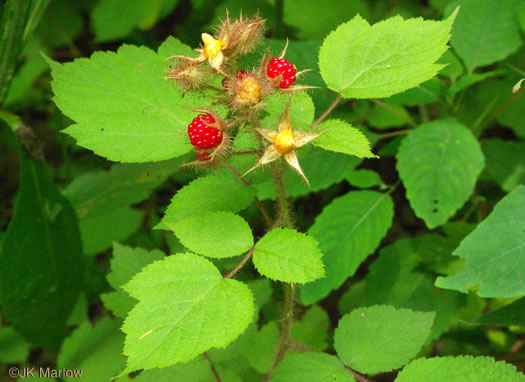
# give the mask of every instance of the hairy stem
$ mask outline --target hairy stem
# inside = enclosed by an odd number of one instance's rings
[[[340,102],[342,97],[340,93],[336,98],[323,114],[315,121],[314,121],[310,127],[310,130],[314,128],[322,122],[332,111],[339,103]]]
[[[234,276],[245,264],[251,257],[253,254],[254,248],[252,248],[243,258],[232,271],[231,271],[226,275],[222,278],[224,279],[228,279]]]
[[[254,199],[257,206],[268,226],[272,226],[272,220],[268,212],[265,208],[263,204],[258,198],[257,195]],[[237,178],[247,186],[251,186],[251,183],[249,181],[242,177],[240,173],[228,163],[226,161],[225,166],[225,167],[229,169]]]

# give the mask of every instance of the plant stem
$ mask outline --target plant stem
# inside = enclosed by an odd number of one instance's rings
[[[216,369],[212,361],[206,352],[205,352],[202,354],[205,359],[208,360],[211,369],[215,377],[216,381],[217,382],[222,382],[221,377],[217,370]]]
[[[323,114],[315,121],[314,121],[310,127],[310,130],[314,128],[322,122],[332,111],[339,103],[340,102],[342,97],[340,93],[336,98]]]
[[[380,134],[379,137],[380,140],[398,136],[400,135],[404,135],[409,133],[411,129],[404,129],[402,130],[398,130],[393,132]]]
[[[258,208],[266,222],[268,226],[272,226],[272,220],[269,214],[262,203],[258,198],[256,195],[254,199]],[[225,163],[225,167],[229,169],[237,178],[247,186],[251,186],[251,183],[249,181],[242,177],[240,173],[228,163],[226,161]]]
[[[251,257],[253,254],[254,248],[252,248],[243,258],[232,271],[231,271],[226,275],[222,278],[224,279],[228,279],[234,276],[244,265]]]
[[[348,367],[344,367],[351,372],[354,377],[356,381],[361,382],[372,382],[359,373]]]
[[[277,219],[274,224],[274,228],[278,227],[293,228],[293,222],[290,209],[290,205],[288,200],[286,196],[286,188],[283,177],[284,173],[284,161],[278,166],[274,166],[272,170],[273,179],[276,186],[277,200],[277,205],[279,214]]]
[[[396,116],[404,121],[411,126],[415,128],[419,127],[418,126],[411,118],[401,113],[390,105],[378,99],[371,99],[372,102],[377,105],[389,111]]]

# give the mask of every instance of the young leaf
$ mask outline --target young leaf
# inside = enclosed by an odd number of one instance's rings
[[[518,49],[522,43],[516,13],[516,0],[501,0],[497,2],[482,0],[468,0],[466,1],[456,1],[450,4],[445,13],[461,4],[461,9],[455,22],[451,40],[451,45],[465,63],[468,72],[472,72],[475,68],[493,63],[503,59]]]
[[[309,234],[319,241],[320,248],[324,255],[323,262],[326,268],[326,277],[305,285],[301,289],[301,301],[305,304],[311,304],[320,300],[329,294],[333,290],[339,288],[347,278],[353,275],[357,268],[366,257],[374,252],[392,224],[393,214],[393,203],[389,195],[371,191],[354,191],[335,199],[318,215],[313,225],[309,230]]]
[[[481,379],[488,382],[525,382],[525,375],[517,371],[515,366],[501,361],[496,362],[493,358],[489,357],[457,356],[459,357],[438,357],[427,359],[418,359],[412,362],[403,369],[398,375],[394,382],[411,382],[415,381],[436,382],[446,381],[451,382],[477,381]]]
[[[372,25],[358,15],[348,22],[341,25],[326,38],[320,50],[319,64],[322,77],[329,88],[347,98],[383,98],[404,91],[428,80],[437,74],[443,66],[435,63],[446,49],[451,27],[457,12],[456,10],[446,21],[425,21],[421,18],[404,20],[399,15]]]
[[[69,127],[63,131],[76,139],[78,144],[114,161],[129,162],[139,162],[158,161],[183,155],[192,149],[186,134],[187,125],[195,114],[190,108],[203,106],[203,99],[191,94],[182,95],[173,85],[164,79],[167,64],[164,58],[145,47],[124,45],[116,52],[96,52],[88,59],[82,58],[66,64],[62,64],[49,60],[53,75],[52,87],[55,95],[54,100],[62,112],[78,123]]]
[[[20,149],[20,184],[13,217],[3,240],[0,252],[0,300],[3,315],[23,338],[32,344],[54,349],[58,347],[66,334],[66,322],[74,307],[82,288],[83,268],[82,249],[77,219],[71,205],[58,191],[43,162],[26,158],[24,153]],[[0,129],[7,129],[0,125]]]
[[[237,212],[244,209],[252,203],[255,195],[255,191],[252,187],[248,187],[237,179],[210,175],[206,177],[198,178],[180,190],[174,195],[158,228],[168,229],[177,222],[183,219],[200,214],[213,211],[226,211]]]
[[[324,353],[317,353],[309,352],[290,355],[275,368],[271,382],[302,382],[306,381],[313,382],[330,382],[334,381],[341,382],[354,382],[355,380],[350,371],[348,371],[337,357]]]
[[[124,341],[124,335],[119,329],[120,321],[104,318],[93,327],[89,321],[86,321],[77,328],[64,342],[57,360],[57,367],[72,370],[82,370],[82,380],[87,381],[106,381],[117,374],[125,366],[125,359],[122,354],[122,350]],[[67,381],[73,381],[79,378],[68,378]]]
[[[374,374],[390,371],[403,365],[418,353],[430,333],[434,318],[434,312],[418,312],[407,309],[395,309],[391,306],[378,305],[365,308],[359,308],[346,315],[339,321],[339,325],[334,334],[334,346],[340,359],[347,365],[360,372],[367,374]]]
[[[253,297],[247,285],[236,280],[224,279],[218,270],[211,262],[200,256],[187,253],[174,255],[149,265],[123,287],[133,297],[139,300],[124,322],[122,329],[126,334],[124,353],[129,357],[125,373],[140,369],[147,369],[168,366],[178,362],[186,362],[213,347],[224,348],[242,333],[253,319],[254,315]]]
[[[229,212],[213,212],[200,215],[196,215],[182,220],[179,220],[172,224],[165,224],[168,228],[172,229],[185,247],[194,252],[208,257],[219,258],[238,256],[248,251],[253,245],[253,236],[250,227],[242,217]]]
[[[105,306],[113,312],[118,318],[125,318],[127,314],[137,302],[120,288],[129,281],[147,265],[155,261],[161,260],[165,257],[163,252],[158,250],[148,251],[144,249],[127,247],[115,242],[113,245],[113,257],[110,262],[111,266],[111,271],[106,277],[109,283],[116,291],[102,294],[101,298]]]
[[[300,283],[304,283],[312,281],[324,276],[324,268],[321,259],[323,255],[319,249],[316,240],[311,237],[291,229],[275,229],[268,233],[256,243],[253,255],[253,262],[258,271],[263,275],[271,279],[285,282]]]
[[[324,131],[324,133],[313,141],[313,144],[324,149],[332,151],[356,156],[360,158],[373,158],[378,157],[370,151],[370,144],[366,136],[357,129],[342,121],[333,119],[324,122],[317,127],[316,126],[316,131]]]
[[[465,293],[473,286],[479,286],[478,295],[482,297],[517,297],[525,294],[525,282],[522,271],[525,267],[525,255],[524,251],[525,233],[525,186],[521,185],[517,187],[497,204],[492,212],[470,235],[465,238],[454,252],[454,254],[466,260],[465,268],[455,275],[447,277],[438,277],[435,284],[441,288],[458,290]]]
[[[406,136],[402,142],[397,155],[397,168],[406,190],[407,197],[416,215],[424,220],[427,226],[431,229],[443,224],[464,204],[473,192],[477,178],[484,166],[484,159],[479,143],[469,130],[462,124],[452,119],[443,119],[424,124],[413,130]]]

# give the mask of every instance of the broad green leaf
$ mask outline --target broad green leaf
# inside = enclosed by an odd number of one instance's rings
[[[159,57],[165,60],[172,56],[176,55],[180,55],[193,56],[195,52],[191,47],[183,43],[179,40],[170,35],[158,48],[158,53]]]
[[[313,144],[324,149],[332,151],[356,156],[360,158],[373,158],[377,156],[372,153],[370,149],[370,143],[366,137],[361,131],[342,121],[332,119],[322,123],[316,127],[316,131],[324,131],[324,133],[313,140]]]
[[[186,362],[213,347],[224,348],[242,333],[253,319],[254,307],[252,294],[246,285],[236,280],[224,279],[216,267],[209,261],[202,257],[188,253],[173,255],[149,265],[123,287],[126,291],[140,302],[132,309],[121,328],[126,334],[124,353],[129,357],[125,373],[140,369],[147,369],[168,366],[178,362]]]
[[[522,43],[515,8],[516,0],[503,0],[496,2],[485,0],[461,0],[450,4],[445,13],[449,13],[460,4],[461,8],[454,25],[451,41],[451,45],[465,63],[468,72],[472,72],[475,68],[491,64],[501,60],[517,50]]]
[[[334,346],[340,359],[347,365],[360,372],[367,374],[374,374],[390,371],[403,365],[416,356],[429,335],[434,318],[434,312],[419,312],[406,309],[395,309],[391,306],[381,305],[376,305],[369,307],[356,309],[342,318],[334,334]]]
[[[322,77],[329,88],[347,98],[381,98],[390,96],[416,86],[434,77],[443,66],[435,63],[446,50],[452,24],[456,15],[455,13],[443,22],[419,19],[404,20],[399,15],[372,25],[358,15],[348,22],[340,26],[325,39],[320,51],[319,64]]]
[[[273,280],[295,283],[306,283],[317,279],[325,275],[322,259],[323,253],[319,250],[317,241],[311,237],[288,228],[283,229],[277,228],[268,233],[255,244],[253,258],[254,267],[263,275]]]
[[[189,217],[208,212],[219,211],[226,211],[237,212],[244,209],[252,203],[255,195],[255,191],[252,187],[248,187],[238,179],[232,177],[228,178],[210,175],[195,180],[180,190],[174,195],[158,228],[170,229],[169,227],[179,221]]]
[[[290,98],[289,94],[276,92],[268,96],[265,100],[266,105],[264,109],[269,115],[262,121],[263,127],[270,129],[276,129],[279,121],[285,112],[289,103],[290,120],[294,129],[306,131],[314,119],[315,110],[313,102],[309,95],[305,92],[296,93]]]
[[[79,219],[79,225],[82,236],[85,254],[94,255],[109,247],[113,241],[125,240],[138,228],[144,214],[129,207],[134,204],[148,198],[153,190],[160,185],[172,174],[176,171],[181,163],[180,159],[175,160],[144,164],[118,164],[111,167],[110,171],[98,171],[87,173],[77,178],[66,187],[64,194],[70,201]]]
[[[84,22],[78,2],[74,2],[66,0],[52,0],[48,5],[41,19],[35,32],[44,44],[52,47],[71,46],[76,38],[80,35],[84,26]]]
[[[452,382],[482,381],[487,382],[521,382],[525,381],[525,375],[517,371],[515,366],[501,361],[496,362],[492,357],[475,357],[468,355],[467,356],[449,357],[438,357],[426,359],[423,358],[415,360],[405,367],[398,375],[394,382],[412,382],[416,381],[435,382],[441,382],[443,381]]]
[[[14,208],[14,214],[2,243],[0,251],[0,302],[2,306],[2,313],[19,335],[32,344],[54,350],[59,346],[66,334],[66,322],[75,305],[82,287],[83,269],[82,250],[77,218],[69,202],[58,191],[43,162],[26,158],[20,148],[20,180],[18,194]],[[2,130],[8,128],[0,126]]]
[[[147,30],[154,26],[157,21],[167,15],[177,4],[179,0],[151,0],[146,2],[141,0],[102,0],[97,2],[91,13],[91,17],[96,38],[96,42],[107,42],[121,39],[126,36],[136,28]]]
[[[381,250],[379,258],[373,262],[365,279],[352,285],[339,301],[339,310],[343,315],[357,308],[377,304],[391,305],[395,308],[406,308],[419,311],[432,312],[436,314],[429,339],[437,339],[452,325],[458,321],[467,302],[467,296],[454,291],[439,290],[433,286],[434,277],[427,270],[422,269],[421,258],[428,256],[445,262],[440,255],[441,251],[449,253],[452,249],[448,242],[454,241],[437,235],[424,235],[411,239],[399,240],[393,244]],[[434,252],[428,253],[433,248]],[[425,242],[426,246],[422,246]]]
[[[479,287],[477,294],[482,297],[517,297],[525,294],[525,282],[522,271],[525,266],[525,186],[517,186],[514,190],[502,199],[494,208],[492,212],[470,235],[465,238],[454,252],[454,254],[466,260],[464,269],[455,275],[444,278],[438,277],[435,284],[441,288],[458,290],[465,293],[472,287]]]
[[[478,318],[474,323],[485,325],[492,325],[509,326],[514,325],[525,326],[525,297],[517,300],[494,311],[488,313]]]
[[[108,318],[104,318],[93,327],[89,321],[86,321],[77,328],[64,342],[57,360],[57,367],[72,370],[82,370],[82,378],[65,378],[66,381],[72,381],[79,380],[89,382],[107,381],[121,371],[125,364],[125,358],[122,354],[122,350],[124,341],[124,335],[119,329],[120,322],[116,320],[112,320]]]
[[[354,382],[355,380],[350,371],[346,370],[344,366],[337,357],[324,353],[316,353],[309,352],[290,355],[275,368],[271,382],[302,382],[306,381],[313,382]]]
[[[297,37],[301,39],[321,39],[325,37],[328,31],[332,30],[340,24],[359,14],[368,20],[369,14],[368,4],[363,0],[357,0],[346,2],[341,2],[337,0],[325,0],[323,3],[323,12],[322,17],[319,17],[319,4],[309,0],[296,0],[284,2],[284,13],[283,17],[285,23],[297,29]]]
[[[354,170],[348,173],[345,178],[346,181],[353,186],[360,188],[370,188],[378,186],[382,189],[386,187],[378,173],[372,170],[366,169],[361,169],[357,170]]]
[[[242,334],[225,348],[223,349],[210,349],[207,353],[213,363],[221,363],[223,364],[230,361],[239,361],[240,358],[246,359],[247,351],[254,344],[254,339],[258,332],[257,324],[254,320]]]
[[[416,215],[424,220],[427,226],[431,229],[443,224],[467,201],[474,189],[477,178],[484,166],[484,158],[477,140],[465,126],[452,119],[443,119],[424,124],[409,132],[402,142],[397,155],[397,168],[406,190],[407,197]]]
[[[291,339],[304,345],[308,348],[314,351],[323,351],[327,349],[329,345],[328,340],[328,333],[330,329],[330,319],[327,312],[317,305],[313,305],[304,314],[299,321],[295,322],[292,327],[291,334]]]
[[[174,232],[185,247],[194,252],[208,257],[219,258],[238,256],[248,251],[253,245],[253,236],[250,227],[242,217],[229,212],[214,212],[194,216],[181,220],[179,220],[172,224],[165,225]]]
[[[320,300],[328,295],[331,291],[340,287],[346,279],[354,274],[358,267],[368,256],[374,252],[392,224],[393,214],[393,203],[389,195],[371,191],[355,191],[346,194],[333,200],[317,217],[313,225],[307,232],[319,242],[319,246],[323,254],[323,261],[326,271],[326,277],[301,287],[301,301],[308,305]]]
[[[437,77],[434,77],[429,80],[413,88],[412,88],[388,98],[388,101],[393,104],[399,104],[409,106],[423,105],[438,101],[443,90],[442,85]],[[438,62],[443,64],[442,59],[451,51],[446,51]],[[448,68],[447,65],[439,74],[444,75]],[[462,70],[461,64],[458,60],[459,68]]]
[[[368,123],[373,127],[377,129],[386,129],[403,126],[411,119],[409,114],[404,107],[400,105],[392,104],[388,101],[383,103],[373,105],[373,106],[368,117]]]
[[[115,242],[113,245],[113,257],[110,262],[111,266],[111,271],[106,277],[109,283],[116,291],[102,294],[101,297],[106,307],[112,311],[114,315],[120,318],[125,318],[127,314],[136,303],[137,301],[124,292],[121,287],[128,282],[147,265],[155,261],[161,260],[165,257],[163,252],[158,250],[148,251],[144,249],[127,247]]]
[[[260,373],[263,374],[267,373],[272,367],[275,356],[275,352],[279,345],[280,335],[279,329],[276,323],[272,321],[261,328],[252,339],[252,342],[250,346],[246,351],[246,356],[251,366]]]
[[[182,95],[173,84],[167,82],[164,78],[167,63],[164,58],[145,47],[124,45],[116,52],[95,52],[90,59],[82,58],[65,64],[49,61],[53,75],[52,87],[55,95],[54,100],[62,112],[77,123],[63,131],[75,138],[80,146],[87,148],[113,161],[128,162],[143,162],[164,160],[183,155],[192,149],[185,132],[188,124],[195,115],[189,108],[206,106],[204,100],[190,94]]]
[[[481,141],[481,145],[486,161],[486,166],[483,174],[489,179],[497,183],[504,191],[509,192],[516,186],[520,184],[525,184],[525,142],[519,141],[510,141],[498,139],[486,139]]]
[[[312,144],[298,150],[298,155],[301,167],[308,178],[310,183],[310,187],[298,176],[296,172],[287,166],[284,176],[286,187],[287,195],[294,197],[300,196],[319,191],[327,188],[333,184],[343,181],[345,175],[359,164],[361,160],[357,157],[316,148]],[[275,192],[275,186],[273,181],[269,180],[263,183],[256,184],[257,194],[261,200],[272,199],[276,197]]]
[[[448,94],[454,95],[471,86],[488,78],[499,76],[503,76],[507,72],[503,70],[496,70],[483,73],[474,73],[463,76],[452,86],[448,90]]]
[[[24,362],[29,355],[30,345],[21,338],[12,328],[8,327],[2,327],[0,330],[0,362],[7,364]]]
[[[150,382],[173,381],[212,382],[215,378],[211,370],[209,361],[199,355],[198,357],[186,363],[180,363],[166,368],[146,370],[142,372],[137,376],[129,380],[133,382]]]

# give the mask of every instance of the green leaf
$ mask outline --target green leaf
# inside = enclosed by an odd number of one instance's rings
[[[355,191],[346,194],[333,200],[317,217],[313,225],[308,231],[310,235],[317,239],[321,250],[324,255],[323,260],[326,270],[326,277],[308,284],[301,288],[301,301],[307,305],[318,301],[327,296],[331,291],[340,287],[346,279],[354,274],[358,267],[368,256],[374,252],[392,224],[393,214],[393,203],[389,195],[371,191]]]
[[[309,352],[290,355],[275,368],[271,382],[302,382],[306,381],[315,382],[354,382],[355,380],[352,374],[348,371],[337,357],[324,353],[315,353]]]
[[[446,381],[452,382],[479,381],[481,377],[485,382],[521,382],[525,381],[525,375],[517,371],[515,366],[501,361],[496,362],[492,357],[475,357],[467,355],[468,356],[448,357],[439,357],[427,359],[419,359],[412,362],[403,369],[398,375],[395,382],[411,382],[415,381],[436,382]]]
[[[0,330],[0,344],[3,344],[0,347],[0,361],[6,364],[24,362],[29,355],[30,345],[21,338],[12,328],[8,327],[2,327]]]
[[[424,124],[409,132],[402,142],[397,155],[397,168],[406,190],[406,195],[416,215],[424,220],[428,228],[432,229],[443,224],[468,200],[474,189],[477,178],[484,166],[484,158],[477,140],[465,126],[452,119],[443,119]]]
[[[52,0],[46,9],[37,28],[36,33],[43,43],[51,47],[72,46],[74,41],[82,32],[84,25],[83,17],[78,2],[73,2],[66,0]]]
[[[86,321],[77,328],[64,342],[57,360],[57,367],[72,370],[81,370],[82,374],[81,381],[92,382],[106,381],[117,374],[125,366],[125,359],[122,354],[124,335],[119,329],[120,322],[116,320],[112,320],[108,318],[104,318],[93,327],[89,321]],[[72,376],[72,378],[65,378],[66,381],[73,381],[79,379]]]
[[[368,117],[368,123],[373,127],[377,129],[386,129],[395,127],[399,127],[407,124],[407,122],[411,119],[409,114],[404,107],[400,105],[390,104],[390,101],[379,104],[375,104],[372,108]]]
[[[445,21],[425,21],[421,18],[405,20],[399,16],[380,22],[372,26],[358,15],[348,22],[340,26],[325,39],[320,51],[319,64],[322,77],[329,88],[347,98],[381,98],[390,96],[416,86],[434,77],[443,66],[435,63],[446,50],[452,24],[456,15],[455,13]]]
[[[370,151],[370,144],[367,138],[361,131],[342,121],[333,119],[324,122],[316,127],[316,131],[323,131],[325,132],[313,141],[314,145],[322,148],[328,150],[356,156],[360,158],[371,158],[378,157]]]
[[[179,221],[192,216],[214,211],[226,211],[237,212],[244,209],[252,203],[255,195],[255,191],[252,187],[248,187],[236,178],[227,178],[210,175],[195,180],[180,190],[173,196],[164,216],[157,228],[167,229]]]
[[[172,9],[176,6],[179,0],[151,0],[147,2],[139,0],[102,0],[97,2],[91,13],[91,17],[96,38],[95,42],[105,42],[118,40],[126,36],[136,28],[147,30],[151,28],[160,19],[170,13]]]
[[[275,352],[279,345],[280,335],[279,329],[274,321],[272,321],[261,328],[252,339],[250,346],[245,353],[246,356],[250,365],[261,374],[267,373],[272,367],[275,356]]]
[[[412,88],[388,98],[388,101],[393,104],[399,104],[409,106],[423,105],[435,102],[439,100],[442,90],[442,85],[437,77],[434,77],[429,80],[413,88]],[[450,51],[446,51],[438,62],[441,64],[444,57],[451,58],[446,54],[451,52]],[[445,75],[445,71],[450,70],[447,65],[440,73],[441,75]],[[462,70],[461,64],[458,59],[459,70]]]
[[[85,174],[77,178],[66,187],[64,194],[71,202],[79,219],[79,224],[84,246],[84,252],[88,255],[94,255],[108,248],[113,241],[125,240],[138,228],[143,216],[142,212],[130,208],[130,206],[148,198],[153,190],[164,182],[169,176],[175,172],[182,161],[178,159],[159,163],[114,165],[109,171],[96,171]]]
[[[465,293],[472,287],[479,286],[477,294],[482,297],[517,297],[525,294],[525,283],[522,270],[525,266],[525,252],[523,243],[525,242],[525,186],[518,186],[495,206],[492,212],[470,235],[465,238],[454,252],[454,254],[466,260],[465,268],[455,275],[444,278],[439,276],[436,281],[436,287],[458,290]]]
[[[366,169],[361,169],[357,170],[354,170],[348,173],[345,178],[347,182],[353,186],[360,188],[370,188],[378,186],[382,189],[386,187],[378,173],[372,170]]]
[[[167,368],[146,370],[141,372],[141,373],[129,381],[138,382],[148,382],[171,381],[209,382],[214,380],[214,376],[211,370],[209,361],[200,356],[191,361],[184,363],[176,364]]]
[[[346,315],[339,321],[339,325],[334,334],[334,346],[340,359],[347,365],[360,372],[367,374],[375,374],[389,371],[398,368],[406,363],[418,353],[430,333],[434,318],[434,312],[418,312],[407,309],[395,309],[391,306],[377,305],[366,308],[359,308]]]
[[[393,244],[381,250],[379,258],[373,262],[365,279],[352,285],[339,301],[339,310],[341,314],[345,314],[359,307],[380,304],[390,305],[396,308],[406,308],[419,311],[431,312],[435,310],[436,314],[429,339],[438,339],[452,325],[457,323],[467,302],[467,296],[454,291],[439,290],[433,286],[434,277],[427,270],[422,269],[421,258],[421,252],[446,264],[441,252],[449,254],[453,248],[449,248],[453,240],[436,235],[422,235],[411,239],[398,240]]]
[[[520,184],[525,184],[525,142],[519,141],[510,141],[498,139],[486,139],[481,141],[481,145],[486,161],[486,166],[483,175],[495,182],[505,191],[509,192],[515,187]]]
[[[116,52],[95,52],[90,59],[82,58],[66,64],[60,64],[49,60],[53,75],[52,87],[55,95],[54,100],[62,112],[77,123],[63,131],[75,138],[80,146],[87,148],[113,161],[130,162],[158,161],[183,155],[192,149],[185,132],[188,125],[195,113],[189,108],[205,106],[204,100],[190,94],[184,96],[170,83],[163,79],[167,65],[164,58],[147,48],[124,45]]]
[[[269,95],[265,101],[266,105],[264,109],[269,115],[263,119],[262,123],[264,128],[273,129],[277,129],[277,126],[289,103],[290,121],[295,130],[307,130],[309,126],[314,120],[315,110],[313,102],[309,95],[305,92],[296,93],[291,97],[285,93],[276,92]]]
[[[278,228],[271,231],[258,241],[254,247],[253,260],[254,265],[261,274],[271,279],[285,282],[298,283],[304,283],[312,281],[324,276],[324,272],[323,263],[321,259],[323,255],[319,249],[316,240],[311,237],[291,229],[282,229]]]
[[[110,262],[111,266],[111,271],[106,277],[109,283],[116,291],[103,294],[101,296],[105,306],[109,309],[118,317],[125,318],[127,314],[137,302],[120,288],[129,281],[147,265],[156,261],[162,260],[165,257],[163,252],[158,250],[148,251],[144,249],[127,247],[115,242],[113,245],[113,257]]]
[[[514,325],[525,326],[525,297],[517,300],[494,311],[488,313],[478,318],[474,323],[485,325],[490,325],[509,326]]]
[[[139,300],[124,322],[122,329],[126,334],[124,353],[129,357],[125,373],[144,368],[166,367],[178,362],[186,362],[213,347],[224,348],[243,332],[253,319],[254,307],[252,294],[246,285],[236,280],[224,279],[216,267],[209,261],[199,256],[191,254],[177,254],[149,265],[123,287],[133,297]]]
[[[461,8],[454,25],[451,41],[451,45],[465,63],[468,72],[472,72],[475,68],[491,64],[501,60],[517,50],[522,43],[516,13],[514,0],[502,0],[497,2],[482,0],[465,0],[456,1],[448,6],[445,15],[461,4]]]
[[[238,256],[248,251],[253,245],[253,236],[250,227],[242,217],[229,212],[214,212],[205,214],[193,216],[182,220],[179,220],[173,224],[166,224],[177,236],[185,247],[194,252],[208,257],[219,258]]]
[[[83,264],[82,250],[77,219],[71,205],[59,192],[48,173],[43,162],[29,159],[20,150],[20,183],[13,216],[0,249],[0,302],[2,306],[2,313],[16,331],[28,342],[50,349],[55,349],[59,346],[66,334],[66,322],[74,307],[82,288]]]
[[[308,348],[314,351],[323,351],[327,349],[329,345],[328,340],[328,332],[330,329],[330,319],[327,312],[317,305],[314,305],[309,308],[299,321],[295,322],[292,327],[291,334],[291,339],[304,345]]]

